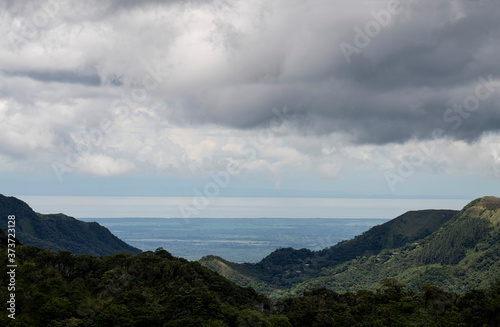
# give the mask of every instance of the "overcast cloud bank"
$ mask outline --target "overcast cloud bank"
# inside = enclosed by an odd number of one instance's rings
[[[245,171],[255,171],[277,179],[284,172],[313,172],[324,178],[336,178],[345,169],[372,169],[397,173],[402,160],[437,140],[435,132],[439,128],[439,149],[418,166],[418,170],[450,174],[479,173],[489,178],[499,178],[500,156],[500,67],[497,62],[500,51],[500,13],[496,1],[399,1],[397,9],[365,45],[347,59],[341,44],[357,45],[368,25],[392,7],[389,1],[300,0],[250,1],[52,1],[4,1],[0,6],[3,16],[0,28],[0,168],[4,171],[52,171],[55,163],[70,173],[104,176],[156,171],[185,176],[205,176],[226,166],[228,161],[236,161]],[[287,107],[294,121],[281,130],[254,160],[248,160],[241,152],[250,137],[259,133],[273,117],[273,109]]]

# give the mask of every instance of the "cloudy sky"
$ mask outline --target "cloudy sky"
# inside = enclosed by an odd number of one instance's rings
[[[0,7],[0,193],[12,195],[101,195],[196,196],[198,191],[206,196],[387,197],[473,197],[499,194],[500,168],[500,13],[496,0],[435,0],[387,1],[309,0],[73,1],[67,0],[31,1],[4,0]]]

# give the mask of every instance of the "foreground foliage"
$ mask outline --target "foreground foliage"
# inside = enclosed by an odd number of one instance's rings
[[[154,252],[146,252],[138,255],[114,254],[104,257],[95,257],[87,255],[76,255],[63,251],[57,253],[30,246],[17,246],[16,251],[17,268],[16,275],[16,320],[7,318],[7,311],[3,310],[0,325],[17,326],[199,326],[217,326],[236,325],[254,313],[269,312],[269,299],[250,288],[243,288],[200,265],[186,260],[172,257],[167,251],[160,249]],[[6,304],[10,292],[7,293],[8,275],[3,274],[0,292],[0,300]],[[1,247],[1,265],[7,266],[5,246]]]
[[[288,318],[292,326],[330,326],[370,327],[377,326],[426,326],[430,327],[461,326],[500,326],[500,282],[495,283],[487,290],[475,290],[462,294],[447,292],[437,287],[424,284],[420,292],[406,291],[405,286],[394,279],[383,279],[380,288],[376,291],[368,291],[364,290],[341,294],[324,289],[305,291],[303,296],[279,300],[276,305],[275,312],[283,314]]]
[[[236,326],[240,327],[345,326],[500,326],[500,281],[485,290],[475,290],[462,294],[447,292],[437,287],[424,284],[419,292],[407,291],[404,285],[393,279],[384,279],[380,287],[374,291],[363,290],[341,294],[325,289],[307,289],[302,296],[279,299],[273,302],[249,288],[240,287],[197,263],[173,257],[166,251],[160,248],[153,252],[147,252],[137,255],[115,254],[104,257],[97,257],[45,250],[30,246],[18,245],[16,249],[17,258],[16,287],[16,320],[8,318],[5,309],[0,319],[0,326],[110,326],[187,327]],[[6,303],[9,295],[7,291],[8,277],[2,276],[0,288],[0,301]],[[2,243],[0,264],[6,265],[6,249]],[[6,235],[0,235],[3,243]]]
[[[434,232],[422,229],[413,235],[395,233],[403,226],[415,222],[407,216],[380,230],[381,239],[377,243],[370,233],[358,238],[355,242],[342,244],[352,249],[347,258],[364,249],[353,245],[374,244],[373,251],[344,262],[340,251],[330,251],[328,257],[320,259],[333,265],[314,270],[314,260],[302,260],[306,252],[286,249],[275,252],[266,270],[281,273],[281,277],[266,272],[265,278],[272,276],[273,286],[293,284],[295,297],[282,297],[273,301],[249,287],[241,287],[198,263],[174,257],[162,248],[136,255],[121,253],[101,257],[62,251],[56,252],[16,243],[16,320],[7,318],[8,311],[3,310],[0,320],[0,326],[96,327],[100,326],[197,327],[228,326],[249,327],[356,326],[500,326],[500,198],[486,197],[473,202],[452,218],[446,217],[442,211],[437,213],[444,219],[433,226]],[[288,264],[295,261],[301,263],[300,270],[312,269],[314,277],[301,282],[280,267],[297,268]],[[3,273],[0,282],[0,301],[6,303],[12,291],[7,288],[10,276]],[[0,228],[0,265],[7,266],[6,236]],[[230,263],[223,262],[219,266],[225,274],[234,270]],[[241,284],[255,281],[240,273]],[[388,245],[400,247],[396,250],[379,250]],[[422,234],[429,235],[417,241],[413,241]]]

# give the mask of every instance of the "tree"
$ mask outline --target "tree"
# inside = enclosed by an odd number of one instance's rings
[[[266,321],[270,327],[292,327],[292,326],[289,320],[286,316],[282,315],[270,315],[266,320]]]
[[[110,304],[102,311],[96,317],[92,326],[99,327],[131,327],[134,325],[132,316],[126,306],[122,304]]]
[[[267,323],[263,314],[257,311],[251,309],[247,309],[240,312],[240,313],[238,317],[238,326],[241,327],[256,327],[263,326],[268,327],[269,325]]]

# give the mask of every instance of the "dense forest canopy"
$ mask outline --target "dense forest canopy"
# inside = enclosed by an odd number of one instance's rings
[[[30,246],[17,246],[18,271],[16,285],[17,312],[15,320],[8,318],[5,309],[0,320],[4,326],[128,326],[168,327],[211,326],[261,326],[276,327],[299,326],[500,326],[500,282],[493,283],[488,289],[470,291],[464,294],[449,292],[427,284],[422,285],[419,292],[408,291],[403,284],[394,279],[383,279],[376,290],[339,293],[321,288],[305,289],[302,296],[286,298],[273,301],[249,288],[240,287],[197,263],[173,257],[166,251],[162,249],[137,255],[115,254],[104,257],[71,254],[65,251],[55,252]],[[7,290],[8,276],[4,274],[0,291],[0,300],[5,304],[9,296]],[[6,248],[2,245],[1,264],[6,265]]]

